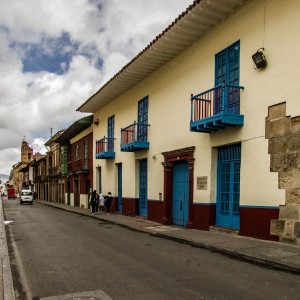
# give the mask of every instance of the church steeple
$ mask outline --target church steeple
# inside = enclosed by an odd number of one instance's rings
[[[22,142],[21,149],[21,162],[30,162],[32,160],[33,154],[33,150],[28,144],[25,140],[25,137]]]

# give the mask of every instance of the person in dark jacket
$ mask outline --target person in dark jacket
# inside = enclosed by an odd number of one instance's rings
[[[96,202],[97,194],[95,189],[92,193],[91,199],[92,213],[93,215],[96,211]]]
[[[96,200],[95,211],[96,215],[98,213],[99,205],[99,195],[100,194],[96,193]]]
[[[108,216],[110,213],[110,209],[112,201],[112,197],[110,192],[109,191],[105,199],[105,207],[106,205]]]

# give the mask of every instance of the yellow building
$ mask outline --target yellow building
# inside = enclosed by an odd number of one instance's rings
[[[300,232],[291,227],[290,233],[286,233],[286,219],[280,215],[286,204],[285,189],[293,189],[292,195],[299,195],[296,179],[288,185],[278,181],[279,168],[270,168],[270,151],[268,144],[282,136],[290,134],[288,121],[285,116],[297,117],[300,113],[298,96],[300,87],[296,79],[300,73],[300,41],[297,37],[300,23],[300,1],[288,0],[230,0],[222,1],[218,0],[196,1],[112,78],[76,110],[83,112],[91,112],[99,122],[99,126],[94,125],[93,138],[95,147],[94,164],[94,186],[103,193],[112,192],[116,203],[115,209],[126,215],[139,215],[158,222],[206,230],[213,228],[225,228],[243,235],[266,239],[277,240],[277,236],[270,234],[271,220],[284,219],[281,230],[273,233],[294,243],[300,240]],[[300,214],[296,215],[293,220],[293,226],[299,226]],[[294,212],[299,212],[300,200],[295,199]],[[296,170],[284,175],[294,178]]]
[[[12,169],[10,173],[9,183],[8,184],[9,186],[15,189],[16,194],[19,194],[23,188],[29,188],[30,184],[29,183],[29,178],[28,176],[29,172],[28,168],[29,169],[28,165],[29,165],[33,158],[33,150],[25,140],[23,140],[21,144],[21,161],[12,166]]]

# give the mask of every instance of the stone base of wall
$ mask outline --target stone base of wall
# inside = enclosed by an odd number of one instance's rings
[[[279,236],[279,241],[287,243],[300,245],[300,221],[291,220],[287,219],[279,219],[275,220],[275,219],[271,221],[271,234]]]
[[[286,102],[269,107],[268,116],[266,119],[266,137],[269,141],[268,151],[271,156],[270,165],[270,172],[278,172],[278,188],[286,190],[285,205],[281,205],[279,208],[279,218],[271,220],[271,226],[270,231],[272,235],[278,236],[280,241],[282,242],[300,245],[300,116],[292,118],[290,116],[286,116]]]

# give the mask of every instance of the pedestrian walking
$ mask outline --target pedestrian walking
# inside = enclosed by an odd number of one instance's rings
[[[95,212],[97,215],[99,208],[99,195],[100,194],[96,193],[96,199]]]
[[[95,189],[92,193],[91,200],[92,214],[95,214],[96,210],[96,202],[97,194]]]
[[[91,211],[92,212],[91,200],[93,191],[92,188],[90,188],[88,196],[88,207]]]
[[[104,211],[104,197],[102,193],[100,193],[99,198],[99,207],[100,213]]]
[[[110,209],[112,201],[112,197],[110,192],[109,191],[105,199],[105,205],[107,210],[108,216],[110,213]]]

